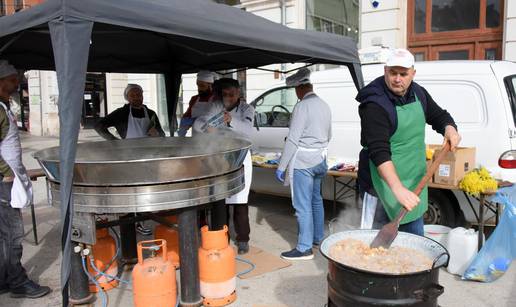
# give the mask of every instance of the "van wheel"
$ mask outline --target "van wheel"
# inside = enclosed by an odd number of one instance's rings
[[[454,209],[455,205],[452,199],[444,192],[439,190],[433,189],[429,189],[428,202],[428,209],[424,216],[424,224],[437,224],[451,227],[455,227],[457,221],[456,217],[457,215]]]

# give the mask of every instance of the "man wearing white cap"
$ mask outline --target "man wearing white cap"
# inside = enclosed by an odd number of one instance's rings
[[[328,144],[331,138],[331,111],[327,103],[317,96],[313,91],[313,87],[310,81],[310,71],[306,68],[301,68],[298,72],[286,79],[286,85],[295,87],[296,95],[300,100],[295,107],[293,112],[288,135],[276,175],[278,180],[287,184],[290,183],[293,206],[296,211],[298,226],[298,241],[295,248],[281,254],[282,258],[290,260],[306,260],[314,258],[311,247],[319,245],[324,236],[324,211],[321,193],[321,183],[327,171],[327,164],[326,160]]]
[[[36,298],[44,296],[50,292],[50,288],[41,286],[29,279],[21,263],[22,251],[22,242],[24,235],[22,215],[20,209],[31,204],[32,200],[32,186],[22,161],[22,153],[16,118],[10,110],[10,96],[17,91],[19,85],[18,74],[14,67],[4,60],[0,60],[0,294],[10,292],[12,298]]]
[[[160,124],[157,114],[152,110],[143,104],[143,90],[141,86],[137,84],[128,84],[124,92],[124,98],[129,102],[125,105],[115,110],[99,121],[95,126],[97,133],[107,140],[114,140],[118,139],[107,129],[111,127],[115,127],[119,135],[122,139],[126,139],[146,137],[164,137],[165,134]],[[143,221],[136,223],[136,230],[143,235],[148,235],[152,234],[151,228],[145,227]]]
[[[244,101],[241,97],[240,86],[239,81],[229,78],[223,78],[218,80],[220,93],[222,100],[214,101],[210,106],[205,115],[199,116],[195,122],[193,128],[197,133],[214,133],[227,134],[228,137],[236,137],[250,139],[255,131],[253,124],[254,120],[255,109]],[[245,186],[243,190],[225,200],[225,204],[233,206],[233,223],[236,234],[235,240],[238,254],[246,254],[249,250],[250,230],[248,201],[252,179],[252,173],[253,169],[251,155],[249,150],[243,162]],[[221,202],[214,204],[211,211],[212,226],[216,229],[224,225],[228,225],[229,207],[226,206],[227,212],[223,207]]]
[[[211,103],[214,97],[213,85],[214,81],[214,74],[209,71],[199,71],[197,75],[197,79],[196,83],[198,91],[198,95],[191,97],[187,111],[183,114],[178,131],[178,135],[184,137],[189,129],[192,127],[195,120],[198,117],[205,114],[210,108]]]
[[[143,104],[143,90],[141,86],[137,84],[128,84],[124,92],[124,97],[128,103],[112,112],[102,119],[96,124],[95,129],[102,137],[108,140],[114,140],[119,139],[109,132],[108,127],[115,127],[121,139],[125,139],[152,136],[165,136],[156,113]]]
[[[414,68],[414,56],[406,49],[395,49],[388,59],[384,69],[384,76],[379,77],[360,90],[356,98],[360,103],[359,112],[361,119],[361,143],[363,147],[360,155],[358,180],[363,200],[362,228],[380,228],[395,218],[403,206],[409,211],[401,222],[399,230],[423,236],[423,217],[428,205],[428,192],[426,187],[418,197],[413,191],[426,172],[425,143],[425,127],[427,123],[436,131],[444,136],[444,142],[449,142],[454,151],[461,139],[454,121],[448,112],[440,108],[425,89],[413,81],[416,72]]]

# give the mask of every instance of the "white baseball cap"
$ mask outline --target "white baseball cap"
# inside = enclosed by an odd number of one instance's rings
[[[391,54],[388,58],[386,64],[386,66],[391,67],[399,66],[400,67],[409,68],[414,66],[415,60],[415,59],[411,52],[405,49],[394,49]]]
[[[295,75],[289,76],[286,80],[286,85],[289,86],[297,86],[310,83],[310,70],[305,67],[304,67],[300,69],[294,74]]]

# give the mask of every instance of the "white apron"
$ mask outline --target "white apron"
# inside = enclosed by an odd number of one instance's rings
[[[23,208],[29,206],[33,200],[33,194],[31,181],[27,174],[27,172],[22,162],[22,152],[16,118],[14,116],[4,103],[0,102],[1,106],[5,109],[10,123],[9,130],[6,137],[1,141],[0,148],[0,154],[5,162],[9,165],[15,176],[11,193],[11,200],[10,205],[14,208]]]
[[[362,205],[361,224],[360,229],[372,229],[378,200],[378,198],[371,195],[366,192],[364,195]]]
[[[205,115],[210,109],[213,99],[213,95],[206,101],[200,101],[200,97],[197,98],[196,102],[193,106],[191,112],[191,117],[194,118]]]
[[[245,185],[244,190],[226,199],[226,204],[248,204],[248,198],[252,181],[252,166],[251,151],[249,150],[245,158],[243,163],[244,167],[244,175]]]
[[[321,154],[323,159],[326,160],[327,158],[327,148],[312,148],[298,147],[291,160],[289,163],[287,170],[287,173],[284,184],[286,186],[290,185],[290,187],[292,203],[294,206],[294,186],[293,182],[294,174],[294,167],[297,156],[299,152],[315,152],[322,151]]]
[[[130,105],[129,107],[128,124],[127,128],[126,139],[145,137],[147,137],[148,129],[150,124],[150,120],[147,112],[147,108],[143,107],[144,113],[144,118],[136,118],[132,116],[132,108]]]

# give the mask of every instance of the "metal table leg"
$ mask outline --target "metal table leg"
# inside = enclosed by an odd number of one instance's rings
[[[33,232],[35,243],[35,245],[38,245],[38,241],[37,226],[35,215],[35,212],[34,203],[31,203],[31,216],[32,220]]]
[[[480,194],[479,209],[479,218],[478,223],[479,227],[478,234],[478,248],[479,252],[482,247],[483,243],[484,225],[484,208],[485,196],[484,194]]]
[[[121,250],[122,258],[122,262],[125,264],[136,264],[138,260],[137,259],[137,252],[136,231],[134,222],[130,223],[123,223],[123,219],[130,219],[134,217],[133,213],[125,215],[119,217],[120,223]]]
[[[200,294],[199,273],[198,259],[199,237],[197,221],[197,209],[190,209],[181,212],[178,217],[179,225],[179,246],[181,262],[180,276],[181,294],[179,306],[184,307],[195,307],[202,306],[202,299]]]
[[[333,182],[333,214],[332,218],[336,218],[337,212],[337,181],[336,177],[332,176]]]

